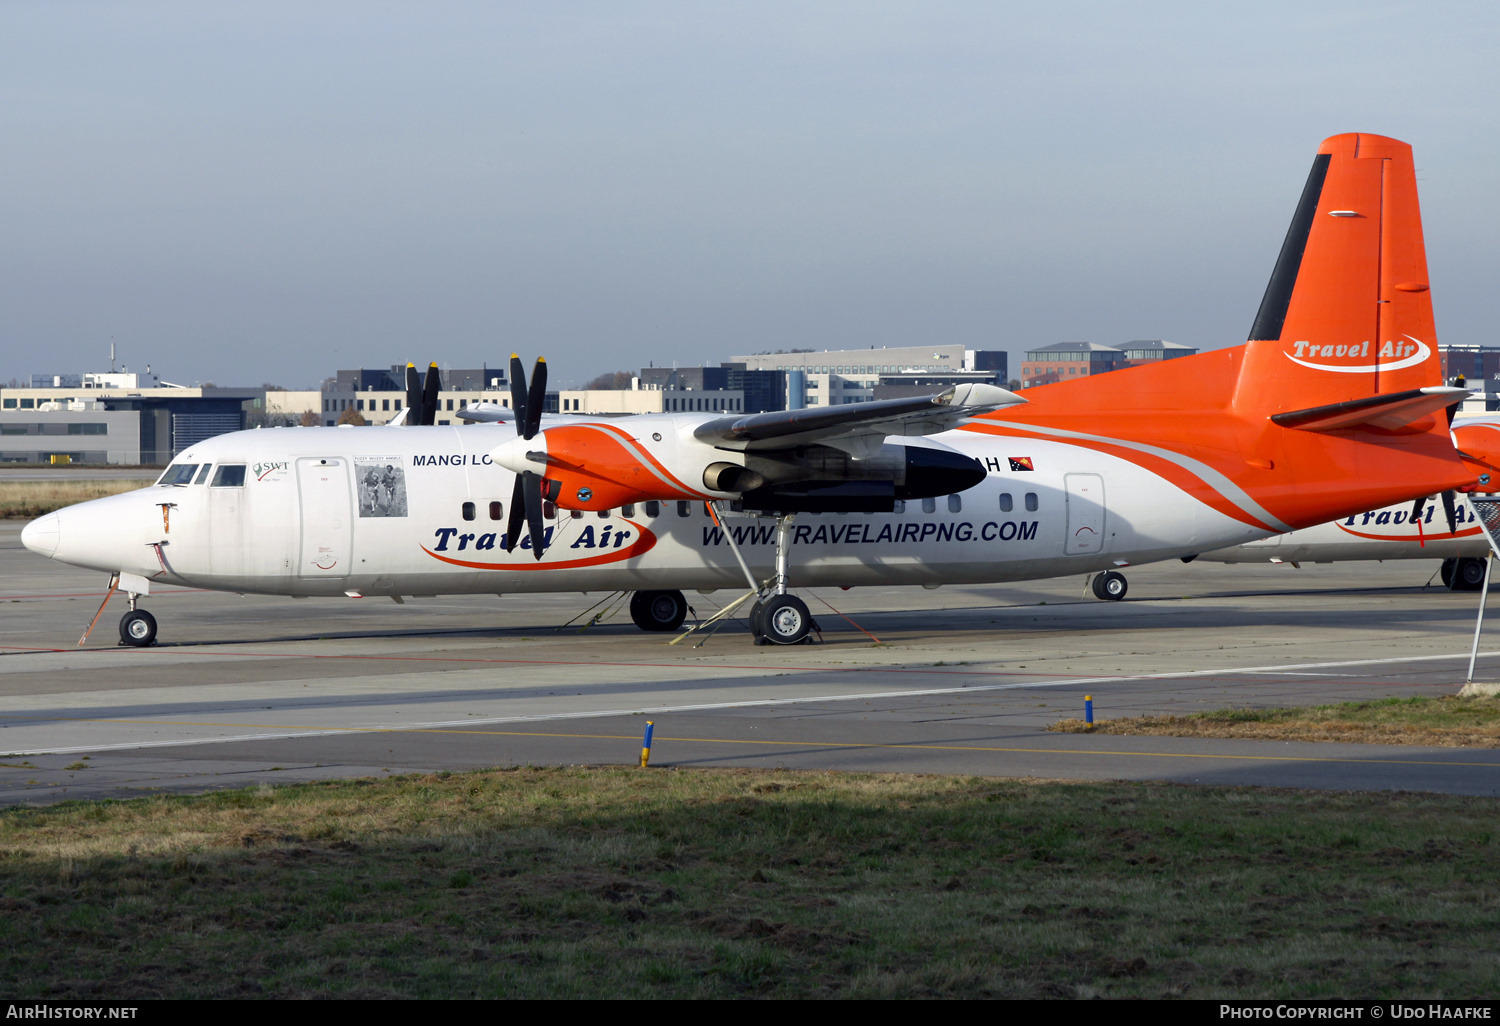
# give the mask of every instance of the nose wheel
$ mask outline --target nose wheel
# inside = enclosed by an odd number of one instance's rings
[[[149,612],[139,609],[133,609],[125,614],[120,621],[120,637],[122,645],[133,647],[146,647],[153,644],[157,635],[157,622]]]

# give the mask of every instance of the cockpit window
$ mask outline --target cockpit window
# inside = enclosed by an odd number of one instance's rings
[[[157,483],[161,485],[185,485],[191,482],[198,468],[199,464],[175,464],[169,466]]]
[[[242,465],[221,465],[212,480],[211,487],[240,487],[244,485],[246,466]]]
[[[204,464],[198,474],[194,482],[199,485],[203,484],[208,480],[209,474],[212,468],[212,464]]]

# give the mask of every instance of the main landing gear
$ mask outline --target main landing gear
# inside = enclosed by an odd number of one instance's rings
[[[1485,563],[1484,559],[1464,558],[1450,558],[1443,561],[1440,571],[1441,580],[1448,589],[1454,591],[1476,591],[1482,589],[1485,572]]]
[[[807,640],[811,632],[822,632],[804,601],[789,593],[788,569],[795,514],[775,514],[775,575],[764,582],[757,581],[741,553],[732,531],[723,530],[724,536],[749,586],[749,591],[691,629],[688,634],[708,628],[717,629],[753,598],[748,618],[755,644],[793,645]],[[717,525],[723,528],[716,502],[708,505]],[[636,603],[633,599],[631,613],[635,615]],[[635,621],[644,627],[641,618]]]
[[[630,602],[630,614],[633,621],[642,631],[655,632],[668,632],[676,630],[684,621],[688,612],[687,600],[680,590],[664,591],[639,591],[634,593]]]
[[[1116,571],[1109,571],[1095,575],[1091,587],[1095,596],[1101,600],[1118,601],[1124,598],[1128,589],[1128,583],[1124,575]]]
[[[750,612],[749,623],[756,645],[791,645],[803,642],[812,631],[821,631],[804,601],[789,593],[789,561],[795,514],[782,514],[777,516],[775,539],[775,573],[770,583],[769,592],[762,590]],[[734,555],[745,565],[736,546]],[[726,530],[725,535],[732,540],[732,534]]]

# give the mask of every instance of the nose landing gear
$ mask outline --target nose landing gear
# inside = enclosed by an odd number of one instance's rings
[[[121,619],[119,627],[121,645],[133,647],[146,647],[154,644],[157,634],[157,622],[150,612],[136,608],[137,594],[131,591],[128,595],[130,609]]]

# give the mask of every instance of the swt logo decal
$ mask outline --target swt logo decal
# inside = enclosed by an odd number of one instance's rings
[[[1389,371],[1421,364],[1431,356],[1431,350],[1425,343],[1406,335],[1406,340],[1398,342],[1386,341],[1374,355],[1381,363],[1339,364],[1318,362],[1313,358],[1336,358],[1368,359],[1371,355],[1371,342],[1348,345],[1321,345],[1303,341],[1294,342],[1294,352],[1283,352],[1289,360],[1307,368],[1344,373],[1367,373],[1379,370]]]

